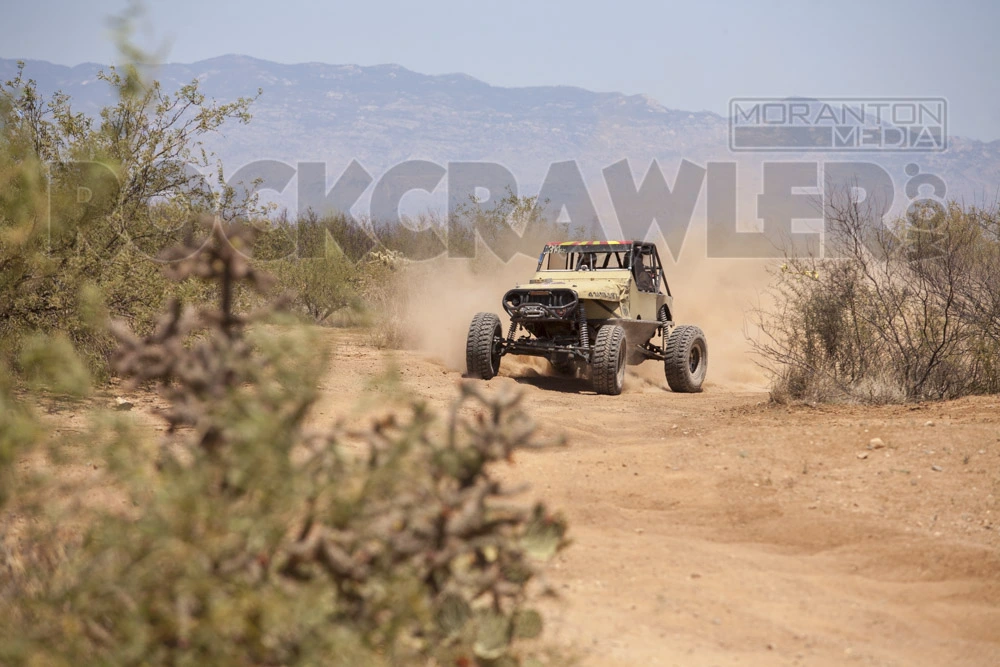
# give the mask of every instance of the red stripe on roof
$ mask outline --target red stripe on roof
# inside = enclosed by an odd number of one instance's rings
[[[565,246],[578,245],[582,246],[591,245],[616,245],[620,244],[625,245],[631,245],[635,243],[635,241],[623,240],[610,240],[606,241],[567,241],[557,242],[559,241],[548,242],[544,245],[551,246]]]

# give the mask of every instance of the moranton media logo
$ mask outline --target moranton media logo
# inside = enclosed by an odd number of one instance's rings
[[[819,99],[733,98],[729,105],[729,146],[731,151],[791,151],[850,152],[873,151],[912,152],[939,152],[947,149],[947,101],[943,98],[837,98]]]

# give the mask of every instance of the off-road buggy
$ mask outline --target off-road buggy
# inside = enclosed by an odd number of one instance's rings
[[[648,359],[662,360],[667,383],[674,392],[701,392],[707,366],[707,342],[700,328],[673,324],[673,299],[654,243],[634,241],[548,243],[542,251],[534,278],[506,292],[501,302],[511,321],[505,337],[498,315],[481,311],[473,318],[468,334],[466,356],[469,376],[489,380],[498,373],[502,356],[509,354],[546,357],[557,374],[589,376],[597,393],[616,395],[622,392],[626,364],[637,364]]]

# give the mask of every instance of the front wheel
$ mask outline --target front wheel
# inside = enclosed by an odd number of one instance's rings
[[[666,338],[664,368],[666,380],[672,391],[683,393],[701,392],[707,369],[707,343],[704,333],[697,326],[676,326]]]
[[[626,360],[626,339],[624,330],[620,325],[606,324],[598,330],[594,346],[594,353],[592,367],[592,377],[595,390],[600,394],[617,395],[622,392],[624,383]]]
[[[468,376],[488,380],[496,376],[499,370],[501,353],[502,330],[499,318],[493,313],[480,312],[473,318],[468,332],[466,356]]]

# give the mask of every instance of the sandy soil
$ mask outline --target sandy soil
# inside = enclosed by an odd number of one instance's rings
[[[585,382],[544,377],[539,362],[505,358],[503,373],[488,385],[498,390],[515,386],[526,392],[529,408],[547,433],[567,433],[569,446],[524,454],[503,475],[509,482],[529,482],[533,493],[569,516],[574,544],[550,566],[548,578],[561,597],[547,608],[547,638],[577,651],[586,665],[999,665],[1000,656],[1000,397],[882,408],[769,406],[766,393],[710,383],[702,395],[671,394],[651,361],[629,377],[625,393],[618,397],[596,396]],[[400,366],[404,384],[433,404],[443,408],[454,396],[460,373],[418,352],[386,355],[367,346],[362,332],[332,331],[333,360],[314,419],[320,425],[349,415],[387,361]]]
[[[547,639],[576,653],[585,666],[700,665],[870,665],[889,666],[1000,665],[1000,396],[893,407],[771,405],[765,391],[708,367],[710,380],[700,395],[670,393],[654,361],[630,371],[622,396],[596,396],[585,381],[546,377],[544,360],[504,358],[501,376],[487,383],[490,390],[520,389],[545,435],[568,435],[568,446],[524,453],[498,473],[511,484],[529,483],[531,495],[568,515],[573,544],[550,565],[545,577],[560,598],[546,605]],[[394,365],[406,387],[440,410],[449,405],[462,378],[454,360],[418,352],[381,352],[368,345],[370,335],[362,330],[325,329],[332,359],[310,421],[318,427],[362,418],[382,404],[376,379]],[[138,422],[162,428],[149,412],[159,400],[147,393],[129,394]],[[65,473],[93,479],[95,499],[112,503],[95,466],[80,464]],[[69,432],[83,429],[84,415],[69,410],[55,416]]]

